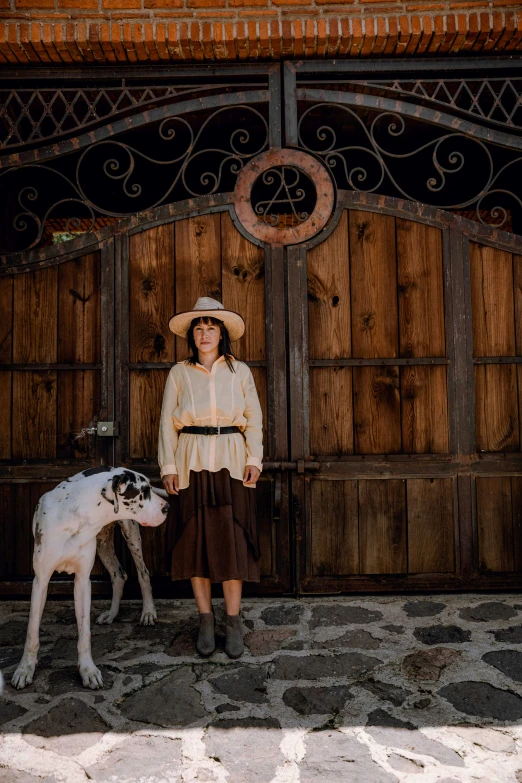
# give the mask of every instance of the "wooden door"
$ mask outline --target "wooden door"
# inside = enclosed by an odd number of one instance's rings
[[[34,509],[41,495],[63,479],[87,467],[110,459],[109,440],[81,434],[82,430],[112,416],[110,345],[111,333],[110,283],[112,272],[111,244],[97,251],[52,263],[44,268],[19,268],[15,274],[4,274],[0,279],[0,574],[2,592],[23,592],[30,589],[33,540],[31,526]],[[107,286],[102,297],[102,279]]]
[[[477,522],[477,541],[476,566],[482,579],[487,581],[500,575],[522,571],[522,510],[521,415],[520,406],[522,398],[522,257],[506,250],[471,242],[469,248],[469,264],[471,291],[475,433],[476,450],[481,459],[480,469],[476,471],[472,496],[475,506]]]
[[[292,479],[301,592],[397,589],[402,590],[445,589],[461,586],[512,584],[521,568],[521,477],[507,474],[520,470],[519,362],[521,320],[518,284],[520,256],[472,244],[469,259],[464,235],[432,220],[431,225],[402,217],[399,210],[372,211],[355,207],[344,209],[336,227],[326,240],[312,249],[288,249],[290,357],[297,356],[305,369],[302,379],[291,373],[291,447],[297,470]],[[496,459],[501,451],[510,461]]]
[[[262,475],[257,491],[262,556],[261,565],[263,591],[283,592],[289,589],[288,523],[285,514],[286,490],[279,471],[270,470],[270,461],[282,457],[281,420],[286,414],[275,386],[275,376],[284,372],[284,357],[274,369],[273,345],[267,345],[267,334],[271,334],[275,323],[284,322],[284,311],[273,314],[273,260],[270,252],[246,240],[235,227],[228,210],[178,220],[134,233],[124,238],[118,271],[119,287],[119,338],[117,354],[120,436],[117,442],[117,464],[127,464],[157,478],[157,438],[164,385],[171,365],[187,356],[186,340],[175,337],[168,329],[168,322],[173,313],[191,309],[199,296],[211,296],[242,315],[246,323],[245,336],[233,346],[236,357],[251,366],[263,410],[265,451],[269,469]],[[142,534],[146,562],[156,583],[164,582],[168,594],[178,594],[183,587],[169,582],[168,541],[168,524],[156,530],[144,530]],[[279,272],[281,280],[279,295],[282,299],[282,257]]]

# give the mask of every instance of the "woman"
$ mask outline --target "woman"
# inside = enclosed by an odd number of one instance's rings
[[[207,657],[215,650],[215,623],[211,600],[211,582],[222,582],[226,609],[226,652],[230,658],[240,658],[244,649],[239,616],[243,581],[259,582],[259,553],[254,489],[262,467],[262,414],[252,374],[248,366],[233,358],[229,342],[239,339],[245,331],[244,321],[239,314],[225,310],[222,304],[208,297],[200,297],[192,311],[179,314],[170,319],[169,326],[174,333],[188,339],[190,357],[172,367],[166,382],[160,422],[158,459],[164,486],[169,494],[179,494],[179,517],[176,521],[175,543],[172,555],[172,580],[190,578],[200,617],[197,651]]]

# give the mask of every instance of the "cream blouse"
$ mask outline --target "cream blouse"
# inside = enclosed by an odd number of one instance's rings
[[[188,487],[190,470],[215,472],[227,467],[232,478],[243,480],[245,465],[252,465],[262,470],[263,447],[262,442],[262,413],[252,374],[248,366],[233,358],[234,373],[226,364],[225,357],[221,356],[214,363],[210,372],[200,364],[193,365],[182,361],[171,367],[166,383],[163,400],[159,432],[158,459],[162,477],[167,474],[178,474],[180,490]],[[184,426],[218,426],[238,426],[241,432],[219,435],[177,434]]]

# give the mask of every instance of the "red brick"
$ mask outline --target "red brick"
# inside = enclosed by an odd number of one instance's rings
[[[15,7],[18,8],[45,9],[55,9],[55,0],[15,0]]]
[[[363,41],[363,36],[362,21],[355,17],[352,21],[352,43],[350,53],[350,57],[359,56]]]
[[[340,30],[339,21],[336,17],[335,19],[330,19],[328,23],[328,41],[326,55],[329,58],[334,58],[337,54],[339,48],[340,38]]]
[[[230,8],[239,7],[246,7],[250,6],[255,7],[265,7],[269,5],[269,0],[228,0],[228,5]]]
[[[237,56],[235,45],[235,37],[234,24],[227,22],[224,24],[225,36],[225,48],[227,56],[227,59],[235,60]]]
[[[122,29],[120,24],[112,22],[111,27],[111,41],[113,50],[116,58],[118,62],[127,62],[127,57],[126,53],[125,48],[122,41]]]
[[[308,19],[305,24],[305,33],[304,37],[305,47],[305,56],[307,57],[315,55],[315,30],[313,21]]]
[[[352,42],[350,24],[347,18],[341,18],[341,38],[340,42],[338,56],[345,56],[351,48],[351,40]]]
[[[167,43],[168,49],[171,59],[178,61],[183,59],[180,44],[177,27],[176,23],[169,23],[167,30]]]
[[[98,0],[58,0],[58,7],[62,8],[81,9],[91,9],[98,10]]]
[[[388,18],[388,36],[386,44],[384,51],[384,56],[389,56],[394,54],[397,43],[399,31],[398,26],[398,20],[394,17]]]
[[[105,9],[141,9],[141,0],[102,0],[102,7]]]
[[[265,59],[269,58],[270,51],[269,40],[269,31],[268,22],[261,20],[259,23],[259,36],[260,54],[261,58]]]
[[[179,8],[183,7],[183,0],[144,0],[144,8],[148,9],[163,8]]]
[[[387,34],[386,19],[383,17],[379,17],[376,21],[376,35],[375,42],[373,50],[373,55],[380,55],[384,52],[387,41]]]
[[[259,46],[257,34],[257,27],[255,21],[249,21],[247,24],[248,35],[249,51],[251,59],[257,59],[259,56]]]
[[[304,37],[303,24],[301,20],[294,20],[292,23],[293,34],[294,38],[294,57],[303,57],[305,49],[304,46]]]
[[[221,60],[226,60],[226,49],[224,43],[224,38],[223,23],[215,23],[212,25],[213,29],[214,51],[216,59]]]

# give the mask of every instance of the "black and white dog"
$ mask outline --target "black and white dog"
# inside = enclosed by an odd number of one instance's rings
[[[39,645],[39,628],[46,599],[48,583],[54,571],[74,573],[74,603],[79,635],[78,648],[78,666],[83,685],[95,689],[103,685],[101,673],[94,663],[91,654],[90,615],[91,596],[90,575],[97,551],[110,574],[113,586],[112,608],[98,617],[99,623],[110,623],[117,614],[126,576],[117,559],[113,543],[114,525],[119,522],[137,567],[143,599],[142,624],[153,624],[156,616],[152,599],[149,576],[142,557],[139,525],[156,527],[164,522],[169,508],[165,500],[167,492],[152,487],[144,475],[122,468],[112,468],[103,466],[86,470],[67,479],[40,499],[33,518],[33,532],[35,543],[33,557],[34,576],[26,641],[22,659],[12,678],[12,684],[19,690],[32,682]]]

